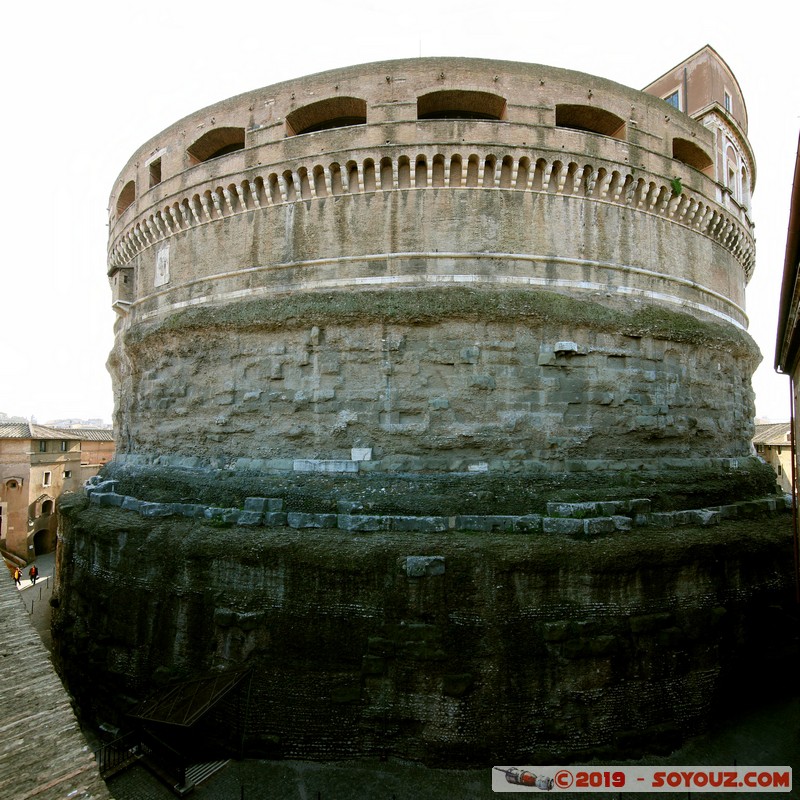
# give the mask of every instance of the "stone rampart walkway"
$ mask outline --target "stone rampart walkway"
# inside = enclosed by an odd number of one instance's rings
[[[38,592],[38,586],[18,591],[9,570],[3,568],[0,573],[0,709],[0,797],[17,800],[110,800],[111,796],[99,773],[93,754],[80,730],[68,697],[26,609],[25,592]]]

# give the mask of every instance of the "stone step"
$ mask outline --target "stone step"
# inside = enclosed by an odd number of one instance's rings
[[[195,786],[208,779],[217,772],[224,768],[230,761],[230,759],[222,760],[191,765],[186,771],[186,785],[191,785]]]

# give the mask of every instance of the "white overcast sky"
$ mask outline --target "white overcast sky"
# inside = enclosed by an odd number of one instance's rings
[[[235,94],[327,69],[385,59],[445,55],[505,59],[559,66],[604,77],[640,89],[707,43],[714,47],[738,77],[749,111],[749,136],[757,158],[757,183],[753,199],[757,244],[757,270],[748,290],[749,327],[765,358],[754,379],[758,416],[788,420],[788,378],[773,373],[774,344],[792,178],[800,128],[800,88],[796,24],[774,3],[629,2],[498,0],[491,2],[331,0],[236,2],[45,2],[11,2],[3,11],[2,47],[3,123],[0,127],[4,180],[0,200],[3,237],[0,276],[0,411],[44,421],[68,417],[111,419],[113,400],[105,362],[112,345],[114,320],[105,272],[108,197],[120,170],[138,146],[183,115]]]

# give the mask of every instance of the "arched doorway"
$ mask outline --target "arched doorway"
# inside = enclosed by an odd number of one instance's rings
[[[55,551],[56,541],[56,535],[54,531],[45,528],[36,531],[33,538],[34,552],[34,557]]]

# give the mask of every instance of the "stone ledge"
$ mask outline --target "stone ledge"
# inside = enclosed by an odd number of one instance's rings
[[[312,459],[297,459],[293,461],[293,471],[298,472],[346,473],[354,473],[358,472],[361,461],[348,460],[344,459],[330,459],[326,460]]]
[[[357,513],[364,510],[360,503],[346,500],[338,501],[338,513],[283,512],[283,499],[277,498],[247,497],[243,509],[211,507],[198,504],[149,502],[115,492],[116,481],[106,481],[87,486],[86,491],[90,503],[134,512],[148,518],[179,516],[208,520],[223,526],[264,527],[290,527],[296,529],[337,529],[356,533],[385,531],[434,533],[448,531],[465,532],[536,533],[563,535],[578,538],[590,538],[630,531],[635,527],[666,529],[685,526],[706,527],[719,524],[723,520],[761,517],[791,509],[791,497],[787,495],[768,497],[715,507],[664,512],[650,512],[650,500],[643,498],[628,500],[579,503],[547,503],[548,515],[482,515],[430,516],[388,515]]]
[[[407,556],[405,560],[405,570],[408,577],[430,577],[445,574],[445,560],[444,556]]]
[[[709,457],[687,458],[674,457],[636,458],[612,460],[582,459],[547,460],[525,459],[518,460],[494,459],[490,461],[468,462],[461,456],[450,458],[420,456],[388,457],[366,460],[355,460],[346,457],[323,459],[283,457],[279,458],[201,458],[165,454],[117,453],[110,464],[125,470],[135,471],[152,467],[164,467],[188,473],[258,475],[276,475],[297,473],[361,473],[365,472],[387,474],[402,472],[426,474],[430,471],[455,475],[498,474],[521,475],[538,475],[555,472],[570,474],[603,471],[610,473],[639,472],[658,473],[664,470],[708,470],[724,474],[741,470],[753,457]],[[86,488],[96,488],[108,482],[97,476],[93,479],[100,482]]]
[[[574,503],[558,502],[547,502],[547,514],[551,517],[567,517],[582,518],[608,516],[645,514],[651,511],[651,500],[644,498],[614,501],[579,502]]]
[[[287,512],[287,524],[291,527],[296,529],[305,528],[335,528],[337,525],[337,514],[324,514],[301,512]]]

